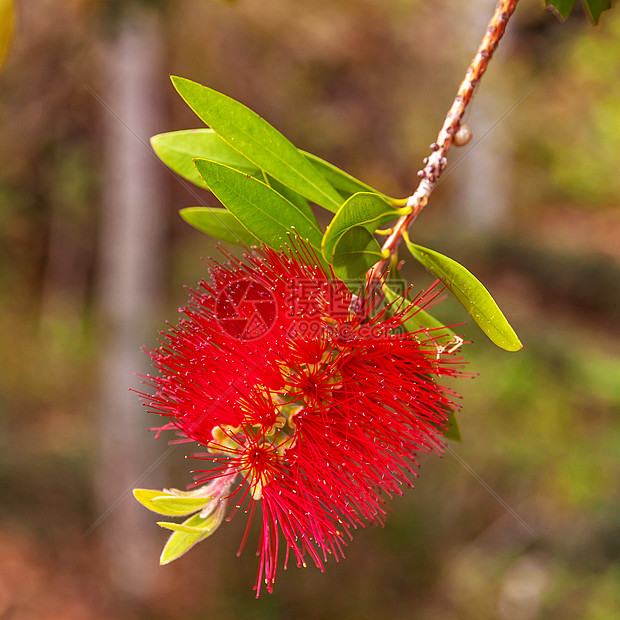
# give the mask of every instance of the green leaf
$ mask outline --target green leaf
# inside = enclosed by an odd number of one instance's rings
[[[9,50],[11,40],[13,35],[15,18],[13,0],[0,0],[0,67],[4,64]]]
[[[582,0],[584,6],[586,11],[594,22],[594,23],[598,23],[602,12],[611,8],[613,3],[612,0]],[[545,6],[552,7],[558,15],[564,19],[567,19],[573,10],[577,0],[544,0]]]
[[[188,223],[200,231],[223,241],[239,244],[248,247],[253,245],[257,245],[261,242],[253,235],[235,218],[233,214],[226,209],[205,207],[189,207],[180,210],[181,217]]]
[[[594,22],[598,24],[600,16],[603,11],[611,8],[612,4],[611,0],[582,0],[588,13]]]
[[[356,193],[342,205],[328,226],[322,241],[322,251],[325,258],[328,262],[332,261],[335,246],[345,233],[352,228],[361,227],[367,230],[371,235],[383,223],[393,220],[406,213],[410,212],[411,208],[395,209],[386,203],[381,196],[371,193]]]
[[[220,201],[254,236],[274,249],[278,250],[287,243],[289,234],[293,231],[297,232],[301,238],[307,240],[315,249],[320,249],[321,232],[317,225],[290,202],[269,186],[248,175],[213,161],[197,159],[195,165],[210,189]]]
[[[196,157],[212,160],[256,177],[260,173],[260,169],[221,139],[212,129],[199,129],[176,131],[156,135],[151,138],[151,146],[160,159],[177,174],[197,185],[204,188],[206,184],[196,169],[193,161]]]
[[[315,224],[318,229],[319,225],[311,209],[307,200],[302,196],[284,185],[269,175],[266,175],[267,184],[294,205]]]
[[[211,497],[199,497],[173,496],[161,496],[152,498],[151,502],[157,509],[158,513],[173,516],[182,516],[190,514],[202,509],[211,501]]]
[[[135,499],[147,508],[159,514],[168,514],[165,512],[160,512],[160,506],[157,506],[151,502],[155,497],[170,496],[165,491],[161,490],[138,489],[134,489],[133,492]]]
[[[225,142],[211,129],[195,129],[158,134],[151,139],[152,147],[160,159],[176,173],[202,188],[208,187],[198,172],[194,163],[195,158],[206,159],[223,164],[244,173],[256,177],[263,177],[262,171]],[[310,219],[314,221],[317,227],[316,219],[306,200],[301,196],[272,178],[268,178],[269,184],[278,192],[294,204]],[[231,239],[231,235],[220,235],[195,225],[202,231],[227,241],[239,242]],[[210,227],[217,213],[212,216],[204,216],[208,219],[207,223]],[[257,240],[253,237],[251,241],[245,240],[246,245],[255,244]],[[238,234],[235,228],[235,236],[244,240],[242,236]],[[219,231],[221,227],[215,225],[214,230]],[[227,219],[224,224],[229,224]]]
[[[447,430],[444,435],[446,439],[457,442],[461,442],[462,438],[460,430],[456,416],[452,410],[449,415],[447,423]]]
[[[409,300],[395,292],[386,285],[383,285],[383,291],[387,301],[392,305],[390,309],[394,312],[399,312],[406,311],[409,317],[402,323],[408,332],[416,332],[422,329],[431,331],[431,336],[435,339],[444,341],[453,340],[456,342],[457,337],[451,329],[445,326],[433,316]]]
[[[159,497],[166,494],[161,490],[138,489],[134,489],[133,492],[135,499],[146,507],[155,512],[159,510],[155,508],[151,501],[155,497]]]
[[[159,514],[170,516],[183,516],[197,511],[201,509],[210,501],[210,497],[194,497],[175,494],[160,490],[134,489],[133,493],[135,498],[142,504],[149,509]]]
[[[179,77],[172,77],[172,82],[181,96],[203,122],[213,129],[224,141],[268,174],[311,201],[335,212],[342,202],[340,195],[290,141],[257,114],[242,104],[227,96],[195,82]]]
[[[413,257],[425,266],[430,272],[443,281],[461,304],[486,334],[496,345],[509,351],[517,351],[523,346],[513,329],[489,293],[479,280],[464,267],[451,259],[437,252],[412,243],[405,237],[406,244]]]
[[[225,503],[221,503],[215,511],[205,518],[198,514],[191,517],[182,524],[182,529],[173,532],[166,544],[162,552],[160,559],[160,565],[165,565],[175,560],[181,556],[197,543],[212,535],[219,526],[223,520]],[[171,524],[161,525],[170,529]]]
[[[300,150],[300,151],[315,167],[330,184],[338,191],[347,198],[356,193],[363,192],[378,194],[383,197],[386,201],[392,204],[400,202],[406,202],[406,199],[403,201],[388,197],[339,168],[313,154]]]
[[[559,15],[564,19],[567,19],[572,11],[577,0],[545,0],[545,5],[554,7]]]
[[[207,159],[218,162],[258,178],[262,176],[261,169],[230,146],[211,129],[203,128],[164,133],[151,137],[151,144],[158,157],[176,173],[200,187],[207,187],[197,171],[192,161],[196,158]],[[384,195],[328,162],[307,152],[299,151],[304,157],[310,161],[317,171],[331,183],[333,187],[347,198],[357,192],[367,192],[379,194],[392,204],[398,203],[398,200]],[[300,206],[304,198],[272,177],[268,177],[268,184],[292,202]]]
[[[192,527],[184,524],[180,524],[175,522],[168,522],[160,521],[156,523],[162,528],[177,532],[183,532],[192,534],[196,533],[198,534],[202,534],[204,528],[196,527]]]
[[[383,258],[379,244],[368,230],[360,225],[348,229],[339,239],[334,248],[332,265],[335,273],[340,279],[346,282],[361,277],[376,263]]]

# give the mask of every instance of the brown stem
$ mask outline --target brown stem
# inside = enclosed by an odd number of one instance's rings
[[[421,179],[416,191],[408,198],[407,205],[412,208],[412,212],[400,218],[382,247],[383,252],[392,254],[409,226],[426,205],[431,194],[447,164],[446,154],[453,142],[454,136],[466,109],[472,98],[476,86],[483,75],[494,52],[505,31],[506,26],[516,7],[518,0],[499,0],[477,52],[469,66],[450,109],[447,114],[442,128],[435,143],[430,145],[431,153],[424,161],[425,167],[417,173]],[[390,257],[380,261],[369,270],[367,278],[371,281],[380,277]]]

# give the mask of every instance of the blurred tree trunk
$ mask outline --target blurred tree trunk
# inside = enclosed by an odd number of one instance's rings
[[[507,91],[509,81],[502,78],[503,57],[510,46],[510,30],[508,30],[491,64],[489,73],[482,82],[470,108],[470,114],[464,121],[472,128],[474,136],[469,145],[459,150],[455,149],[452,155],[453,165],[463,156],[455,170],[457,192],[454,199],[457,219],[467,228],[481,232],[500,230],[507,222],[510,214],[511,188],[512,148],[505,122],[498,122],[512,104]],[[473,56],[496,4],[496,0],[469,0],[459,5],[455,12],[462,15],[461,42],[469,56]],[[484,136],[483,141],[471,147]]]
[[[136,395],[127,389],[141,384],[135,373],[147,373],[147,359],[140,347],[153,340],[151,321],[160,302],[164,215],[160,182],[161,168],[150,150],[147,139],[164,126],[158,91],[164,75],[159,25],[156,12],[134,6],[118,24],[115,39],[106,51],[105,62],[107,90],[102,97],[109,110],[101,110],[105,117],[105,146],[100,249],[100,303],[103,320],[104,348],[101,365],[98,441],[97,486],[101,513],[105,513],[122,498],[98,528],[112,575],[120,588],[130,595],[144,597],[152,586],[161,541],[153,522],[153,516],[136,503],[130,490],[137,486],[157,486],[148,472],[155,462],[159,448],[147,433],[148,418]]]

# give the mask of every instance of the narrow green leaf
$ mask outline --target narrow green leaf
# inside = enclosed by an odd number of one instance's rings
[[[602,12],[611,8],[612,4],[611,0],[582,0],[588,13],[594,22],[598,24],[600,17]]]
[[[230,146],[211,129],[188,129],[181,131],[171,131],[167,133],[161,133],[151,138],[151,145],[159,158],[170,168],[179,175],[200,187],[207,187],[194,165],[194,159],[209,159],[256,177],[260,174],[260,169]]]
[[[221,208],[199,207],[188,207],[180,210],[180,215],[185,221],[200,231],[223,241],[243,245],[247,247],[257,245],[261,242],[253,235],[237,220],[233,214],[226,209]]]
[[[152,511],[167,516],[183,516],[197,511],[204,507],[208,502],[209,498],[182,497],[162,490],[134,489],[133,492],[135,499]]]
[[[330,223],[323,237],[322,244],[323,255],[328,262],[332,261],[335,246],[345,233],[352,228],[361,227],[367,230],[371,235],[381,224],[395,219],[405,213],[410,212],[410,208],[400,209],[395,209],[385,202],[383,198],[377,194],[369,193],[356,193],[347,200],[340,208]]]
[[[256,177],[260,174],[260,169],[221,139],[212,129],[199,129],[176,131],[156,135],[151,138],[151,146],[159,158],[176,173],[200,187],[206,188],[206,184],[196,169],[193,160],[197,158],[202,158],[212,160]]]
[[[314,222],[301,212],[290,202],[269,186],[248,175],[213,161],[197,159],[195,165],[210,189],[220,201],[254,236],[274,249],[278,249],[287,244],[288,236],[292,231],[296,231],[302,239],[307,240],[315,249],[320,249],[321,232]]]
[[[611,8],[613,4],[613,0],[582,0],[585,9],[594,23],[598,24],[602,12]],[[544,0],[545,6],[550,7],[563,19],[567,19],[573,10],[577,0]]]
[[[545,6],[552,6],[556,11],[563,19],[567,19],[572,11],[577,0],[545,0]]]
[[[162,490],[134,489],[133,494],[136,500],[149,509],[156,513],[171,516],[163,507],[155,505],[152,500],[157,497],[168,497],[171,495]]]
[[[136,500],[151,510],[157,512],[151,501],[155,497],[159,497],[166,494],[161,490],[137,489],[133,489],[133,494]]]
[[[4,64],[9,50],[11,40],[13,35],[15,18],[14,13],[14,7],[13,0],[0,0],[0,67]]]
[[[412,243],[405,237],[407,246],[413,257],[425,266],[429,271],[442,280],[465,309],[472,317],[485,333],[496,345],[509,351],[517,351],[523,346],[513,329],[487,290],[478,279],[464,267],[451,259],[437,252]]]
[[[447,423],[447,430],[444,436],[446,439],[457,442],[462,442],[462,437],[457,418],[455,412],[450,412]]]
[[[229,145],[211,129],[201,128],[163,133],[152,137],[151,144],[158,157],[171,169],[184,178],[201,187],[205,187],[205,183],[198,173],[193,163],[194,158],[209,159],[260,178],[261,174],[260,168],[254,164]],[[328,180],[337,191],[346,198],[357,192],[369,192],[381,195],[391,204],[403,202],[387,196],[367,185],[330,163],[310,153],[299,151],[305,158],[309,160],[317,171]],[[271,177],[268,183],[293,203],[300,202],[300,195]],[[299,197],[293,201],[292,196]]]
[[[152,147],[160,159],[176,173],[200,187],[206,188],[207,186],[194,165],[194,158],[207,159],[230,167],[246,174],[262,179],[263,175],[261,170],[225,142],[212,129],[195,129],[158,134],[151,139]],[[316,219],[306,200],[301,196],[280,183],[276,180],[268,177],[269,185],[295,205],[310,219],[314,221],[317,227]],[[220,237],[216,234],[205,231],[212,235],[230,242],[230,237]]]
[[[224,141],[268,174],[311,201],[335,212],[342,202],[340,195],[290,141],[257,114],[242,104],[227,96],[195,82],[179,77],[171,77],[172,81],[177,91],[199,118],[215,131]]]
[[[432,337],[436,340],[446,341],[453,340],[456,342],[457,337],[451,329],[445,326],[433,316],[409,300],[395,292],[386,285],[383,285],[383,291],[386,299],[392,306],[392,311],[397,312],[406,311],[409,315],[403,324],[406,330],[410,332],[416,332],[421,329],[430,330]]]
[[[158,521],[157,525],[165,529],[177,532],[183,532],[191,534],[202,534],[204,529],[199,527],[192,527],[187,525],[181,524],[174,522],[170,522]]]
[[[214,512],[205,518],[202,517],[198,514],[191,517],[182,524],[184,528],[173,532],[166,544],[160,557],[160,565],[165,565],[175,560],[181,556],[197,543],[212,535],[222,522],[224,514],[225,503],[221,503]],[[174,524],[168,524],[161,527],[169,526]]]
[[[195,532],[173,532],[163,549],[160,559],[160,565],[165,565],[177,559],[183,555],[196,544],[209,536],[210,532],[207,530],[201,533]]]
[[[376,263],[383,258],[379,244],[368,230],[360,225],[348,229],[337,242],[334,249],[332,266],[336,275],[343,281],[351,281],[362,276]]]
[[[402,202],[386,195],[357,179],[343,170],[313,154],[300,150],[300,151],[314,166],[331,185],[347,199],[355,193],[364,192],[378,194],[391,204]]]
[[[157,509],[158,513],[173,516],[184,516],[195,512],[202,509],[211,501],[211,497],[188,497],[171,495],[152,497],[151,502]]]
[[[267,184],[289,201],[297,207],[299,211],[306,215],[319,229],[319,225],[307,200],[302,196],[284,185],[269,175],[266,175]]]

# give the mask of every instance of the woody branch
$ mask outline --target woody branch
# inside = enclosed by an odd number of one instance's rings
[[[488,64],[504,33],[508,22],[514,11],[519,0],[499,0],[476,54],[468,68],[436,141],[430,145],[431,154],[424,159],[425,167],[417,173],[421,180],[415,192],[408,198],[407,204],[413,211],[399,219],[382,247],[383,253],[389,256],[375,264],[369,271],[367,277],[371,281],[380,277],[390,256],[396,249],[404,233],[426,205],[430,195],[447,165],[446,155],[453,142],[454,137],[467,107],[472,99],[475,88],[487,69]]]

